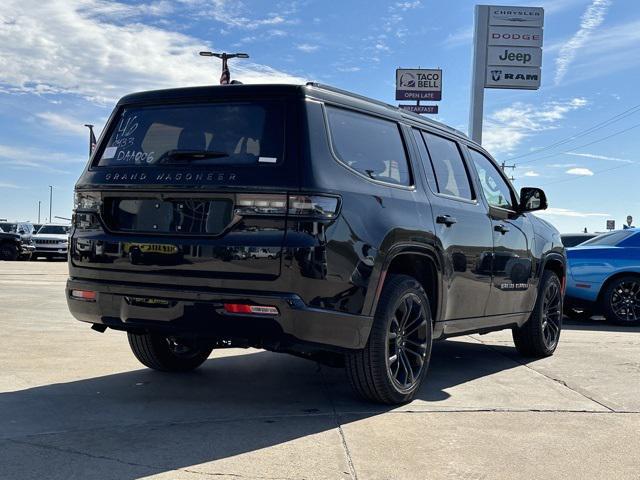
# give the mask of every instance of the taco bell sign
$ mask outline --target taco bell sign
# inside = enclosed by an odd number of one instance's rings
[[[442,69],[396,69],[396,100],[413,100],[417,101],[424,100],[432,100],[436,101],[441,100],[442,94]]]

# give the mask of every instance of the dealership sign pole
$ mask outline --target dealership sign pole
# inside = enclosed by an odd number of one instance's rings
[[[484,88],[536,90],[540,87],[544,14],[544,9],[537,7],[518,7],[477,5],[475,11],[473,69],[472,75],[469,132],[474,141],[481,143],[482,133],[484,94]]]

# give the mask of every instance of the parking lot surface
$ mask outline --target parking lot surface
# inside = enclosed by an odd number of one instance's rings
[[[555,357],[530,362],[517,356],[508,332],[462,337],[435,344],[427,382],[414,402],[394,409],[355,400],[342,370],[328,368],[294,357],[255,350],[216,350],[200,370],[183,375],[164,374],[143,368],[130,353],[125,333],[108,331],[101,335],[68,314],[64,293],[65,262],[0,262],[0,327],[5,336],[0,357],[0,479],[208,479],[213,478],[286,479],[506,479],[557,478],[640,479],[640,329],[615,327],[596,320],[579,323],[567,321]]]

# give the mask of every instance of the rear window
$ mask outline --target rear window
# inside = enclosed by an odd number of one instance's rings
[[[600,235],[585,242],[580,245],[582,246],[615,246],[635,233],[632,231],[622,231],[617,231]]]
[[[283,159],[284,133],[284,119],[283,104],[276,102],[253,102],[249,103],[199,104],[188,104],[157,106],[137,106],[124,108],[113,122],[106,142],[97,162],[97,166],[140,166],[168,164],[225,165],[271,165],[281,163]]]
[[[397,123],[368,115],[333,107],[327,107],[328,118],[333,148],[339,159],[351,168],[372,179],[400,185],[410,185],[411,181],[405,150]]]

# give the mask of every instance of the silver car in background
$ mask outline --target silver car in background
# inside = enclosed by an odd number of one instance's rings
[[[48,259],[56,258],[66,258],[68,253],[68,246],[70,226],[59,224],[44,224],[33,236],[33,241],[35,245],[35,250],[32,255],[32,259],[36,259],[39,257],[44,257]]]

